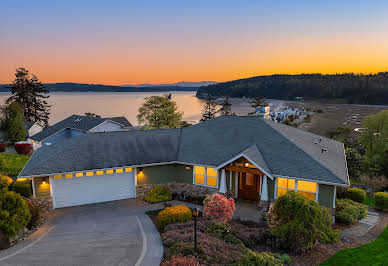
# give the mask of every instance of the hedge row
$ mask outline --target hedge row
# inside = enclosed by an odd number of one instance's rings
[[[350,199],[339,199],[336,201],[336,205],[335,216],[336,222],[347,224],[351,224],[358,220],[362,219],[366,217],[368,212],[368,207],[364,205],[357,202],[353,201]]]

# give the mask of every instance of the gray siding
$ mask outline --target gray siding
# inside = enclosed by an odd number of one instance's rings
[[[137,181],[138,185],[151,184],[160,184],[172,182],[180,182],[193,183],[193,169],[191,165],[187,170],[185,165],[173,164],[168,165],[152,166],[142,168],[143,175],[138,175],[138,179]]]
[[[275,184],[274,180],[270,179],[272,178],[267,177],[268,194],[269,199],[274,199],[274,184]]]
[[[318,203],[322,206],[330,208],[333,208],[334,187],[335,186],[329,185],[319,184],[319,188]]]

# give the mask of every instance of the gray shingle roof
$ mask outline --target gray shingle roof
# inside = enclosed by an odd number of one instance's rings
[[[81,137],[73,139],[61,145],[52,145],[38,149],[33,155],[20,176],[32,176],[75,171],[156,163],[177,162],[206,165],[216,167],[240,154],[245,155],[270,174],[276,176],[285,176],[338,184],[348,184],[348,179],[343,144],[291,127],[255,117],[243,117],[229,116],[212,119],[187,128],[158,130],[91,133]],[[322,147],[328,151],[322,152]]]
[[[113,121],[125,127],[131,127],[132,125],[127,119],[126,117],[109,117],[111,118],[106,118]]]
[[[27,121],[23,124],[25,124],[25,129],[28,130],[36,123],[32,121]]]

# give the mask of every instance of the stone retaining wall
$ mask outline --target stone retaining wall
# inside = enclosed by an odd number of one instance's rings
[[[34,200],[39,203],[47,210],[52,210],[53,208],[53,204],[52,197],[47,197],[49,198],[38,198]]]

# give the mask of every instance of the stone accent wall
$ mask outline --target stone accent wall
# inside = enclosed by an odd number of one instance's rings
[[[210,195],[218,192],[218,189],[202,186],[191,184],[180,182],[172,182],[164,184],[160,184],[170,189],[171,193],[179,194],[183,191],[185,191],[187,196],[195,197],[202,196]],[[141,199],[143,199],[146,193],[154,187],[158,185],[159,184],[146,184],[142,185],[138,185],[136,188],[136,198]]]
[[[52,197],[47,197],[49,198],[38,198],[34,200],[39,203],[47,210],[52,210],[53,208],[53,204]]]

